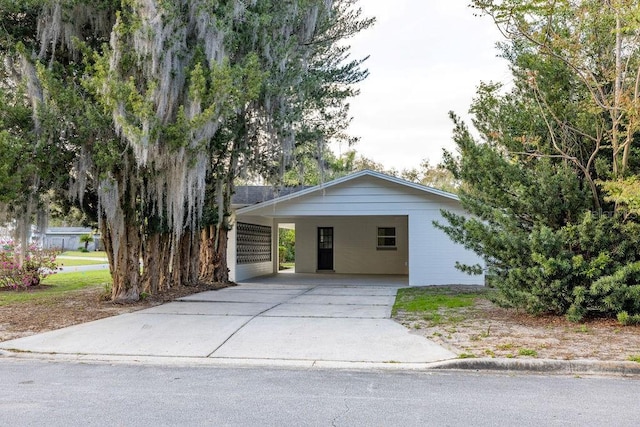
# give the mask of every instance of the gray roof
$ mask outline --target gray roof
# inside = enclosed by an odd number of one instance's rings
[[[287,187],[281,188],[275,188],[272,186],[237,186],[232,197],[232,204],[237,205],[246,206],[271,200],[278,197],[289,195],[310,187],[308,186]]]

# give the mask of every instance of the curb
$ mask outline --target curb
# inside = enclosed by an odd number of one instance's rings
[[[600,374],[630,376],[640,376],[640,364],[634,362],[616,361],[582,360],[529,359],[528,360],[479,358],[480,359],[455,359],[431,364],[430,369],[439,370],[465,370],[542,373],[595,375]]]
[[[113,363],[174,366],[262,367],[304,369],[330,369],[428,372],[433,371],[485,371],[490,372],[571,375],[592,375],[640,377],[640,364],[635,362],[590,360],[512,359],[481,358],[473,359],[452,359],[434,362],[412,363],[359,362],[315,360],[263,359],[242,358],[238,359],[183,357],[164,357],[145,355],[103,355],[14,352],[0,349],[0,358],[19,360],[30,360],[91,363]]]

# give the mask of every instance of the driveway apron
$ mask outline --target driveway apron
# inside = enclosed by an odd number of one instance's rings
[[[410,333],[407,329],[390,319],[391,310],[399,285],[369,284],[361,279],[357,282],[336,276],[326,282],[292,281],[289,276],[284,284],[277,276],[259,281],[243,283],[235,287],[195,294],[160,306],[1,343],[0,349],[34,353],[106,356],[133,356],[199,358],[228,362],[256,361],[262,363],[285,361],[395,363],[425,363],[454,358],[455,354],[424,338]]]

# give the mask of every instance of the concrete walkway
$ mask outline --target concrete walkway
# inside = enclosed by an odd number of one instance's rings
[[[196,294],[156,307],[1,343],[0,349],[39,354],[64,355],[88,359],[175,358],[182,361],[315,366],[390,366],[423,365],[427,363],[455,358],[455,354],[424,338],[410,334],[408,330],[390,319],[392,305],[403,278],[387,277],[387,284],[370,284],[366,277],[330,275],[324,280],[318,275],[279,275],[265,279],[243,283],[236,287]]]

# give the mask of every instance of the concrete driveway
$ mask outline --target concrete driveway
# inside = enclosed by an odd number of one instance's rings
[[[278,275],[240,284],[236,287],[196,294],[156,307],[1,343],[0,349],[34,353],[64,355],[91,359],[172,358],[185,361],[298,365],[360,365],[364,366],[417,365],[454,358],[455,354],[428,340],[411,333],[389,318],[397,290],[403,285],[402,278],[388,277],[385,281],[378,277],[368,282],[364,276],[316,275]]]

